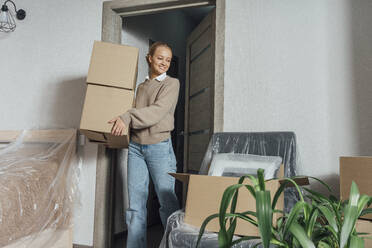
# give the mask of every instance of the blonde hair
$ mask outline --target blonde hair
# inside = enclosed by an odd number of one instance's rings
[[[172,49],[167,43],[163,42],[156,42],[152,44],[149,48],[148,54],[146,56],[146,60],[150,68],[150,64],[149,57],[152,57],[153,56],[155,52],[158,47],[164,47],[168,48],[173,54]]]

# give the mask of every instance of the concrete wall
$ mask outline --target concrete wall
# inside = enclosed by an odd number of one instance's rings
[[[16,6],[26,11],[27,15],[25,20],[17,22],[18,25],[14,33],[5,34],[0,32],[1,57],[0,62],[1,87],[0,94],[0,130],[6,130],[56,128],[78,128],[85,90],[85,82],[93,41],[101,39],[102,0],[84,0],[80,1],[64,0],[38,0],[34,1],[16,0]],[[93,145],[87,145],[82,153],[85,157],[82,168],[80,185],[81,193],[81,203],[77,210],[77,217],[75,223],[74,243],[86,245],[93,245],[93,227],[95,184],[96,153],[97,147]]]
[[[268,1],[250,0],[226,1],[226,22],[224,131],[271,131],[284,130],[294,131],[297,135],[300,156],[299,173],[315,176],[326,179],[338,193],[339,155],[372,155],[372,115],[371,100],[372,86],[370,82],[372,75],[372,30],[369,25],[372,21],[372,2],[367,0],[317,0],[313,1],[299,0]]]

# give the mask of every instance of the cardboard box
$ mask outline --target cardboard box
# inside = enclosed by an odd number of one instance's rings
[[[356,228],[357,232],[364,233],[369,233],[369,235],[363,235],[363,237],[369,237],[369,238],[369,239],[365,238],[364,240],[365,244],[365,248],[372,248],[372,239],[371,240],[372,236],[372,221],[367,220],[363,220],[359,219],[356,223]]]
[[[238,183],[239,178],[235,177],[225,177],[200,175],[181,173],[170,173],[172,176],[188,185],[187,196],[185,210],[185,223],[198,227],[200,227],[206,218],[211,215],[219,212],[220,202],[224,192],[227,187]],[[239,195],[237,205],[236,212],[252,211],[256,211],[256,201],[245,187],[239,190]],[[245,221],[238,219],[235,233],[236,235],[251,236],[259,236],[259,231],[257,227]],[[271,191],[271,197],[273,198],[276,191],[280,185],[280,180],[271,180],[266,183],[266,189]],[[218,219],[214,219],[207,225],[206,229],[209,231],[218,232],[220,229]],[[283,209],[284,205],[284,195],[282,194],[277,203],[277,209]],[[308,184],[308,180],[307,177],[297,181],[302,185]],[[273,218],[274,224],[279,214],[276,213]],[[249,179],[244,182],[248,184]]]
[[[357,185],[361,194],[365,194],[371,196],[372,196],[372,157],[366,157],[368,156],[362,157],[340,157],[340,189],[341,199],[345,200],[349,198],[351,184],[353,180]],[[372,220],[372,214],[370,214],[362,217],[365,219],[368,219]]]
[[[95,41],[94,43],[87,79],[87,83],[97,84],[122,88],[133,90],[135,89],[137,78],[139,48],[105,42]]]
[[[117,136],[111,135],[111,131],[113,124],[108,123],[109,120],[124,113],[128,110],[133,107],[134,97],[134,91],[97,85],[92,85],[88,84],[80,125],[80,130],[90,141],[100,143],[112,148],[127,148],[129,143],[129,132],[128,128],[124,131],[125,136]]]

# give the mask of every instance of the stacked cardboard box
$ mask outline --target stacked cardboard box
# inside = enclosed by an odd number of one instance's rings
[[[353,180],[357,185],[361,194],[372,196],[372,157],[362,156],[357,157],[340,157],[340,189],[341,199],[345,200],[349,198],[350,188]],[[358,232],[367,233],[372,234],[372,214],[362,216],[362,218],[357,221],[356,228]],[[372,239],[365,239],[365,248],[372,248]]]
[[[127,148],[129,141],[129,131],[128,126],[124,132],[124,136],[117,136],[111,135],[111,131],[113,124],[109,124],[108,121],[124,113],[128,110],[133,107],[135,86],[136,86],[138,66],[138,48],[104,42],[95,41],[91,58],[87,79],[87,88],[83,110],[80,125],[80,131],[92,142],[100,143],[112,148]]]

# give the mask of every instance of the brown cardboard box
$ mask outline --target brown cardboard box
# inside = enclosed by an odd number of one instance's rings
[[[345,200],[349,198],[350,188],[353,180],[357,185],[361,194],[366,194],[372,197],[372,157],[340,157],[340,189],[341,199]],[[370,215],[363,216],[363,218],[372,220],[372,214],[368,214]]]
[[[238,183],[239,178],[235,177],[225,177],[200,175],[181,173],[169,173],[177,179],[187,184],[188,182],[188,186],[184,222],[195,226],[200,227],[205,219],[212,214],[218,213],[223,193],[228,186]],[[247,189],[240,188],[236,211],[238,212],[242,212],[250,210],[255,212],[256,208],[256,202]],[[238,219],[235,234],[246,236],[259,236],[259,230],[251,224],[245,221]],[[280,185],[280,180],[271,180],[266,183],[266,189],[271,191],[271,197],[273,198],[276,191]],[[210,231],[217,232],[220,230],[218,219],[214,219],[207,225],[206,229]],[[277,203],[277,209],[283,210],[284,204],[284,196],[282,194]],[[304,178],[298,182],[302,185],[308,184],[308,178]],[[273,220],[275,221],[278,215],[274,214]],[[244,182],[248,184],[248,179]]]
[[[105,42],[95,41],[94,44],[87,79],[87,83],[118,87],[127,89],[134,90],[136,85],[138,65],[138,60],[139,48]]]
[[[368,239],[366,238],[364,240],[365,244],[365,248],[372,248],[372,239],[369,238],[372,238],[372,221],[367,220],[363,220],[359,219],[356,223],[356,228],[357,232],[364,233],[369,233],[369,235],[363,235],[363,237],[369,237]]]
[[[80,131],[87,136],[90,141],[104,144],[112,148],[127,148],[129,141],[129,133],[127,128],[125,131],[125,136],[114,136],[110,134],[113,124],[106,123],[111,119],[122,114],[133,107],[134,95],[134,91],[97,85],[88,84],[80,125]]]

